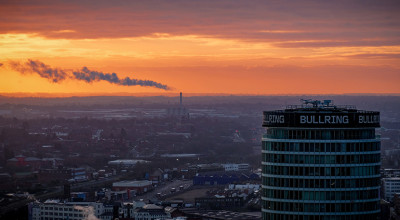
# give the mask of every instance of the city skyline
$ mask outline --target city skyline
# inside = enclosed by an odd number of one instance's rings
[[[204,94],[246,94],[265,95],[288,94],[335,94],[358,93],[399,94],[400,71],[400,26],[399,3],[395,1],[341,1],[337,2],[301,1],[292,2],[240,1],[145,1],[115,2],[101,1],[94,4],[89,1],[70,2],[58,1],[19,2],[3,1],[0,5],[0,74],[6,79],[0,81],[0,94],[11,94],[39,93],[48,94],[87,94],[91,95],[114,94],[141,94],[145,93],[166,95],[177,92]],[[167,86],[168,90],[151,86],[127,86],[122,83],[110,83],[94,77],[92,81],[79,80],[69,77],[75,73],[86,69],[98,73],[109,74],[116,73],[119,79],[147,80]],[[59,82],[39,74],[15,68],[15,64],[23,65],[30,60],[42,64],[53,70],[66,71],[66,77]]]

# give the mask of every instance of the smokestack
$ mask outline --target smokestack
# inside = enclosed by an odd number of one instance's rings
[[[180,107],[182,107],[182,92],[180,92]]]

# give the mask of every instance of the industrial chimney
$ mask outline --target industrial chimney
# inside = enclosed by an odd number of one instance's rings
[[[180,107],[182,107],[182,92],[180,92]]]

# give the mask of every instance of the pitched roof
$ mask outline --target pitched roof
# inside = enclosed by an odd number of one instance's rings
[[[162,210],[163,208],[159,206],[152,204],[147,204],[145,205],[141,208],[146,209],[158,209]]]

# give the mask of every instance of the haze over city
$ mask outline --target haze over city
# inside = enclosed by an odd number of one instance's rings
[[[331,1],[303,0],[296,1],[194,0],[69,1],[57,0],[20,1],[0,0],[0,219],[143,220],[400,220],[400,1],[345,0]]]

